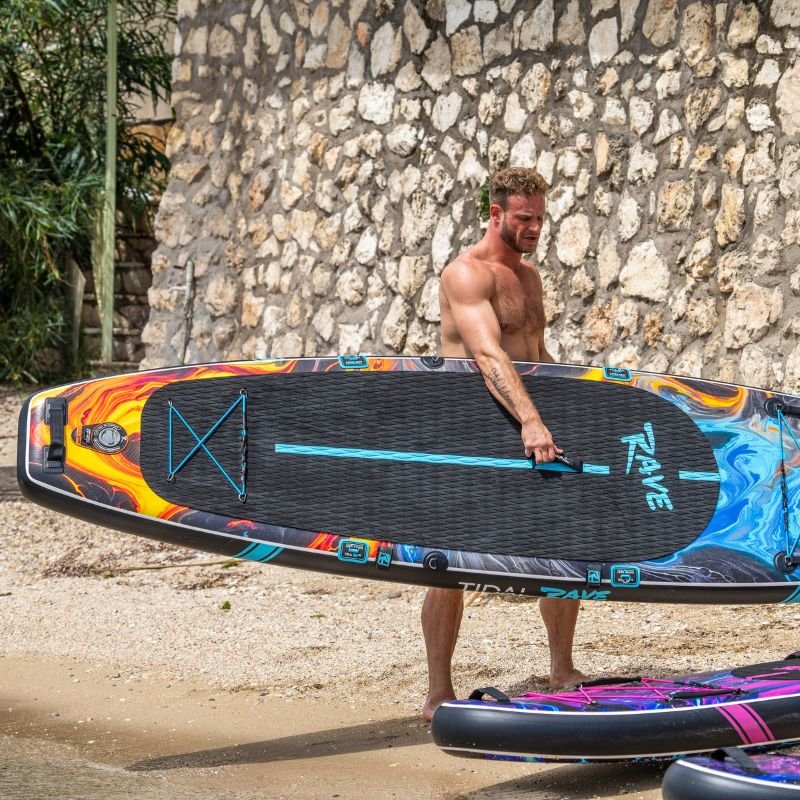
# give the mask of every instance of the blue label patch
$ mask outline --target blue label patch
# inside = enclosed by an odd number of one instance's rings
[[[607,367],[603,367],[604,378],[611,380],[625,382],[630,382],[632,379],[631,371],[627,368]]]
[[[368,360],[364,355],[347,355],[345,356],[339,356],[338,359],[339,364],[342,369],[363,369],[368,368],[369,365]]]
[[[600,586],[602,579],[602,572],[600,568],[588,568],[586,575],[587,584],[591,586]]]
[[[639,567],[630,565],[612,565],[610,569],[611,581],[611,585],[616,588],[637,588],[640,584],[640,571]]]
[[[391,565],[393,556],[392,547],[380,546],[378,549],[378,553],[376,559],[376,567],[383,569],[389,569]]]
[[[340,541],[337,554],[338,559],[342,561],[354,563],[364,563],[368,560],[369,554],[369,547],[368,543],[362,541],[349,539],[345,539]]]

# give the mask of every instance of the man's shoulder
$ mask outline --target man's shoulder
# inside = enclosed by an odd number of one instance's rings
[[[441,276],[441,285],[446,293],[450,290],[456,291],[467,290],[478,291],[482,293],[491,293],[494,288],[495,276],[490,264],[476,256],[472,248],[461,253],[443,269]]]
[[[454,276],[457,274],[466,277],[471,277],[475,279],[483,278],[488,279],[494,275],[491,262],[481,258],[479,253],[474,252],[472,248],[461,253],[445,267],[442,274],[447,273]]]

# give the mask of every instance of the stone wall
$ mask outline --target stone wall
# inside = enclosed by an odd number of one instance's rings
[[[94,289],[94,277],[90,267],[83,272],[86,281],[81,313],[82,338],[84,354],[94,369],[119,371],[135,369],[145,355],[141,335],[149,316],[148,291],[151,284],[151,257],[156,244],[151,236],[145,233],[118,231],[116,241],[114,283],[114,307],[112,329],[112,365],[104,364],[101,358],[101,321]]]
[[[561,361],[634,367],[800,390],[800,1],[690,2],[679,0],[282,0],[249,2],[180,0],[173,97],[178,118],[168,141],[174,169],[159,214],[145,367],[223,359],[361,352],[417,354],[435,352],[438,342],[438,276],[450,258],[483,235],[475,206],[489,170],[508,165],[535,166],[549,182],[548,215],[536,256],[545,285],[549,348]]]

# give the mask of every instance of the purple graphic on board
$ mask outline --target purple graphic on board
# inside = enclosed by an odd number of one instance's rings
[[[792,657],[782,661],[666,678],[603,679],[578,685],[574,691],[551,693],[530,692],[510,698],[493,689],[475,691],[470,699],[445,703],[435,713],[432,730],[435,743],[451,754],[499,759],[540,761],[561,760],[574,761],[672,758],[689,753],[707,752],[720,747],[764,746],[800,740],[800,660]]]

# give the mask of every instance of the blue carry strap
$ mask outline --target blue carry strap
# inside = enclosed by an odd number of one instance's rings
[[[209,457],[235,491],[243,503],[246,499],[247,459],[247,422],[246,418],[247,404],[247,390],[241,389],[239,396],[202,438],[200,438],[175,405],[172,399],[168,399],[168,469],[167,480],[172,482],[177,474],[199,450],[203,450]],[[235,482],[206,445],[208,441],[230,415],[235,411],[237,407],[241,407],[240,484]],[[173,416],[177,416],[184,426],[194,438],[196,443],[185,457],[175,467],[173,455],[174,429]]]
[[[800,531],[796,532],[792,540],[790,530],[789,501],[785,463],[784,430],[788,432],[796,447],[800,450],[800,443],[786,420],[782,408],[778,405],[777,412],[779,434],[782,501],[782,506],[784,529],[786,540],[786,556],[787,560],[793,561],[795,557],[795,550],[800,540]]]

